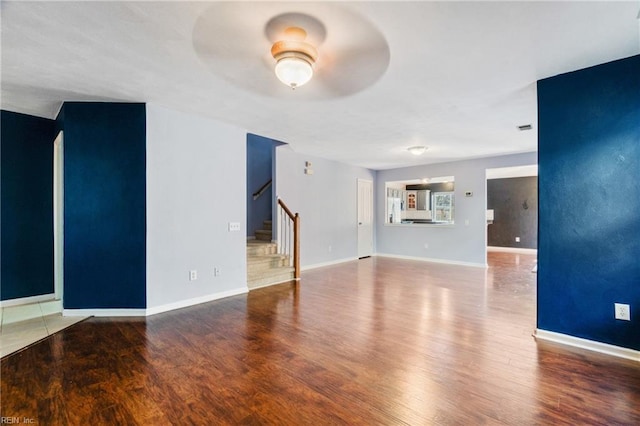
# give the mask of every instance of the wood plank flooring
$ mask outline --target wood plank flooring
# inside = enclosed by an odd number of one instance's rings
[[[489,270],[384,258],[372,258],[304,272],[300,284],[289,283],[257,290],[250,293],[142,319],[115,319],[93,318],[75,325],[1,361],[1,416],[34,418],[35,424],[58,425],[272,424],[283,425],[404,425],[455,424],[472,425],[611,424],[640,425],[640,365],[634,362],[533,340],[531,335],[535,327],[535,256],[502,253],[489,253]]]

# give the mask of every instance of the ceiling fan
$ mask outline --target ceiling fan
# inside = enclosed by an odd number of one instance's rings
[[[389,64],[390,56],[388,44],[379,30],[365,18],[354,11],[342,5],[322,3],[260,3],[227,2],[213,4],[202,13],[196,21],[192,35],[194,49],[201,60],[214,75],[242,89],[274,97],[305,99],[327,99],[346,96],[359,92],[374,84],[385,72]]]

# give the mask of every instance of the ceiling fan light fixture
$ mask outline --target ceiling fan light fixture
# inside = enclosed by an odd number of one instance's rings
[[[412,154],[416,156],[422,155],[427,149],[427,147],[425,146],[413,146],[406,149]]]
[[[313,71],[312,62],[310,58],[303,54],[299,54],[296,52],[286,52],[277,58],[277,62],[275,68],[275,74],[280,81],[294,89],[303,85],[309,82],[313,76]]]
[[[271,54],[277,62],[275,68],[276,75],[281,82],[294,89],[309,82],[313,76],[313,66],[317,58],[317,52],[314,46],[304,41],[307,35],[304,29],[297,27],[290,27],[285,30],[284,35],[285,39],[276,42],[272,45]]]

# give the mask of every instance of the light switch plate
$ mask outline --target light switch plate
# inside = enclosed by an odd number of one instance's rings
[[[235,231],[240,231],[240,223],[238,222],[229,222],[228,227],[228,229],[230,232]]]

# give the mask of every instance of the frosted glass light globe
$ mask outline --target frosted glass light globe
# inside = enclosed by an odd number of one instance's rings
[[[275,71],[276,75],[280,81],[294,89],[305,84],[310,81],[313,75],[313,69],[310,63],[303,59],[296,57],[285,57],[278,61],[275,67]]]

